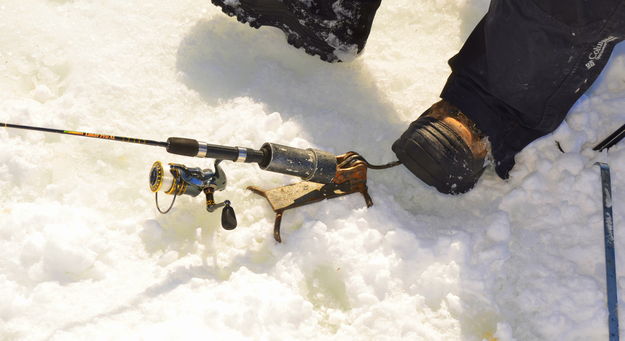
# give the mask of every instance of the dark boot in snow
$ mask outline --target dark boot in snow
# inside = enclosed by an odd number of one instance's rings
[[[369,34],[375,14],[382,0],[211,0],[213,4],[221,7],[222,11],[230,16],[236,16],[241,23],[248,23],[251,27],[270,26],[277,27],[285,33],[288,43],[298,48],[303,48],[308,54],[317,55],[323,60],[328,62],[347,61],[352,59],[363,50]]]
[[[407,131],[393,144],[392,149],[407,168],[425,183],[435,187],[438,191],[448,194],[458,194],[466,192],[473,188],[484,169],[484,162],[488,149],[486,140],[474,123],[457,108],[445,101],[440,101],[434,105],[409,126]]]

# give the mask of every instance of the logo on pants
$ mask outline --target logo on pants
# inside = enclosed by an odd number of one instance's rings
[[[596,65],[595,61],[600,60],[602,57],[609,43],[618,40],[619,38],[614,36],[610,36],[598,42],[591,52],[588,57],[588,61],[585,65],[587,68],[589,70]]]

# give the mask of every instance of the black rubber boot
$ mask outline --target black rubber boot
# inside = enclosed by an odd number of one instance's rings
[[[271,26],[279,28],[285,33],[288,43],[298,48],[303,48],[308,54],[317,55],[323,60],[329,62],[346,61],[352,59],[363,50],[370,32],[374,17],[381,0],[212,0],[213,4],[221,7],[222,11],[230,16],[236,16],[241,23],[247,23],[252,27]]]
[[[484,162],[486,154],[486,145],[483,138],[478,131],[462,113],[448,109],[453,107],[448,104],[439,107],[440,101],[427,111],[409,126],[408,130],[393,144],[392,149],[403,164],[414,174],[425,183],[434,187],[440,192],[447,194],[459,194],[467,192],[474,187],[484,170]],[[458,115],[463,115],[460,119]]]

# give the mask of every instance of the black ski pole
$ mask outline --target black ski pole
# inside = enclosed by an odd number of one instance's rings
[[[592,149],[599,152],[603,151],[604,149],[608,149],[615,145],[616,144],[624,138],[625,138],[625,124],[618,129],[604,140]]]

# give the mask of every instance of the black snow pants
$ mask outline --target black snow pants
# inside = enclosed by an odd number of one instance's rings
[[[449,61],[452,72],[442,92],[441,97],[461,109],[490,138],[497,174],[506,179],[514,164],[514,156],[534,140],[555,130],[564,119],[567,113],[577,100],[592,84],[606,64],[615,45],[625,38],[625,0],[492,0],[488,12],[474,30],[458,54]]]

